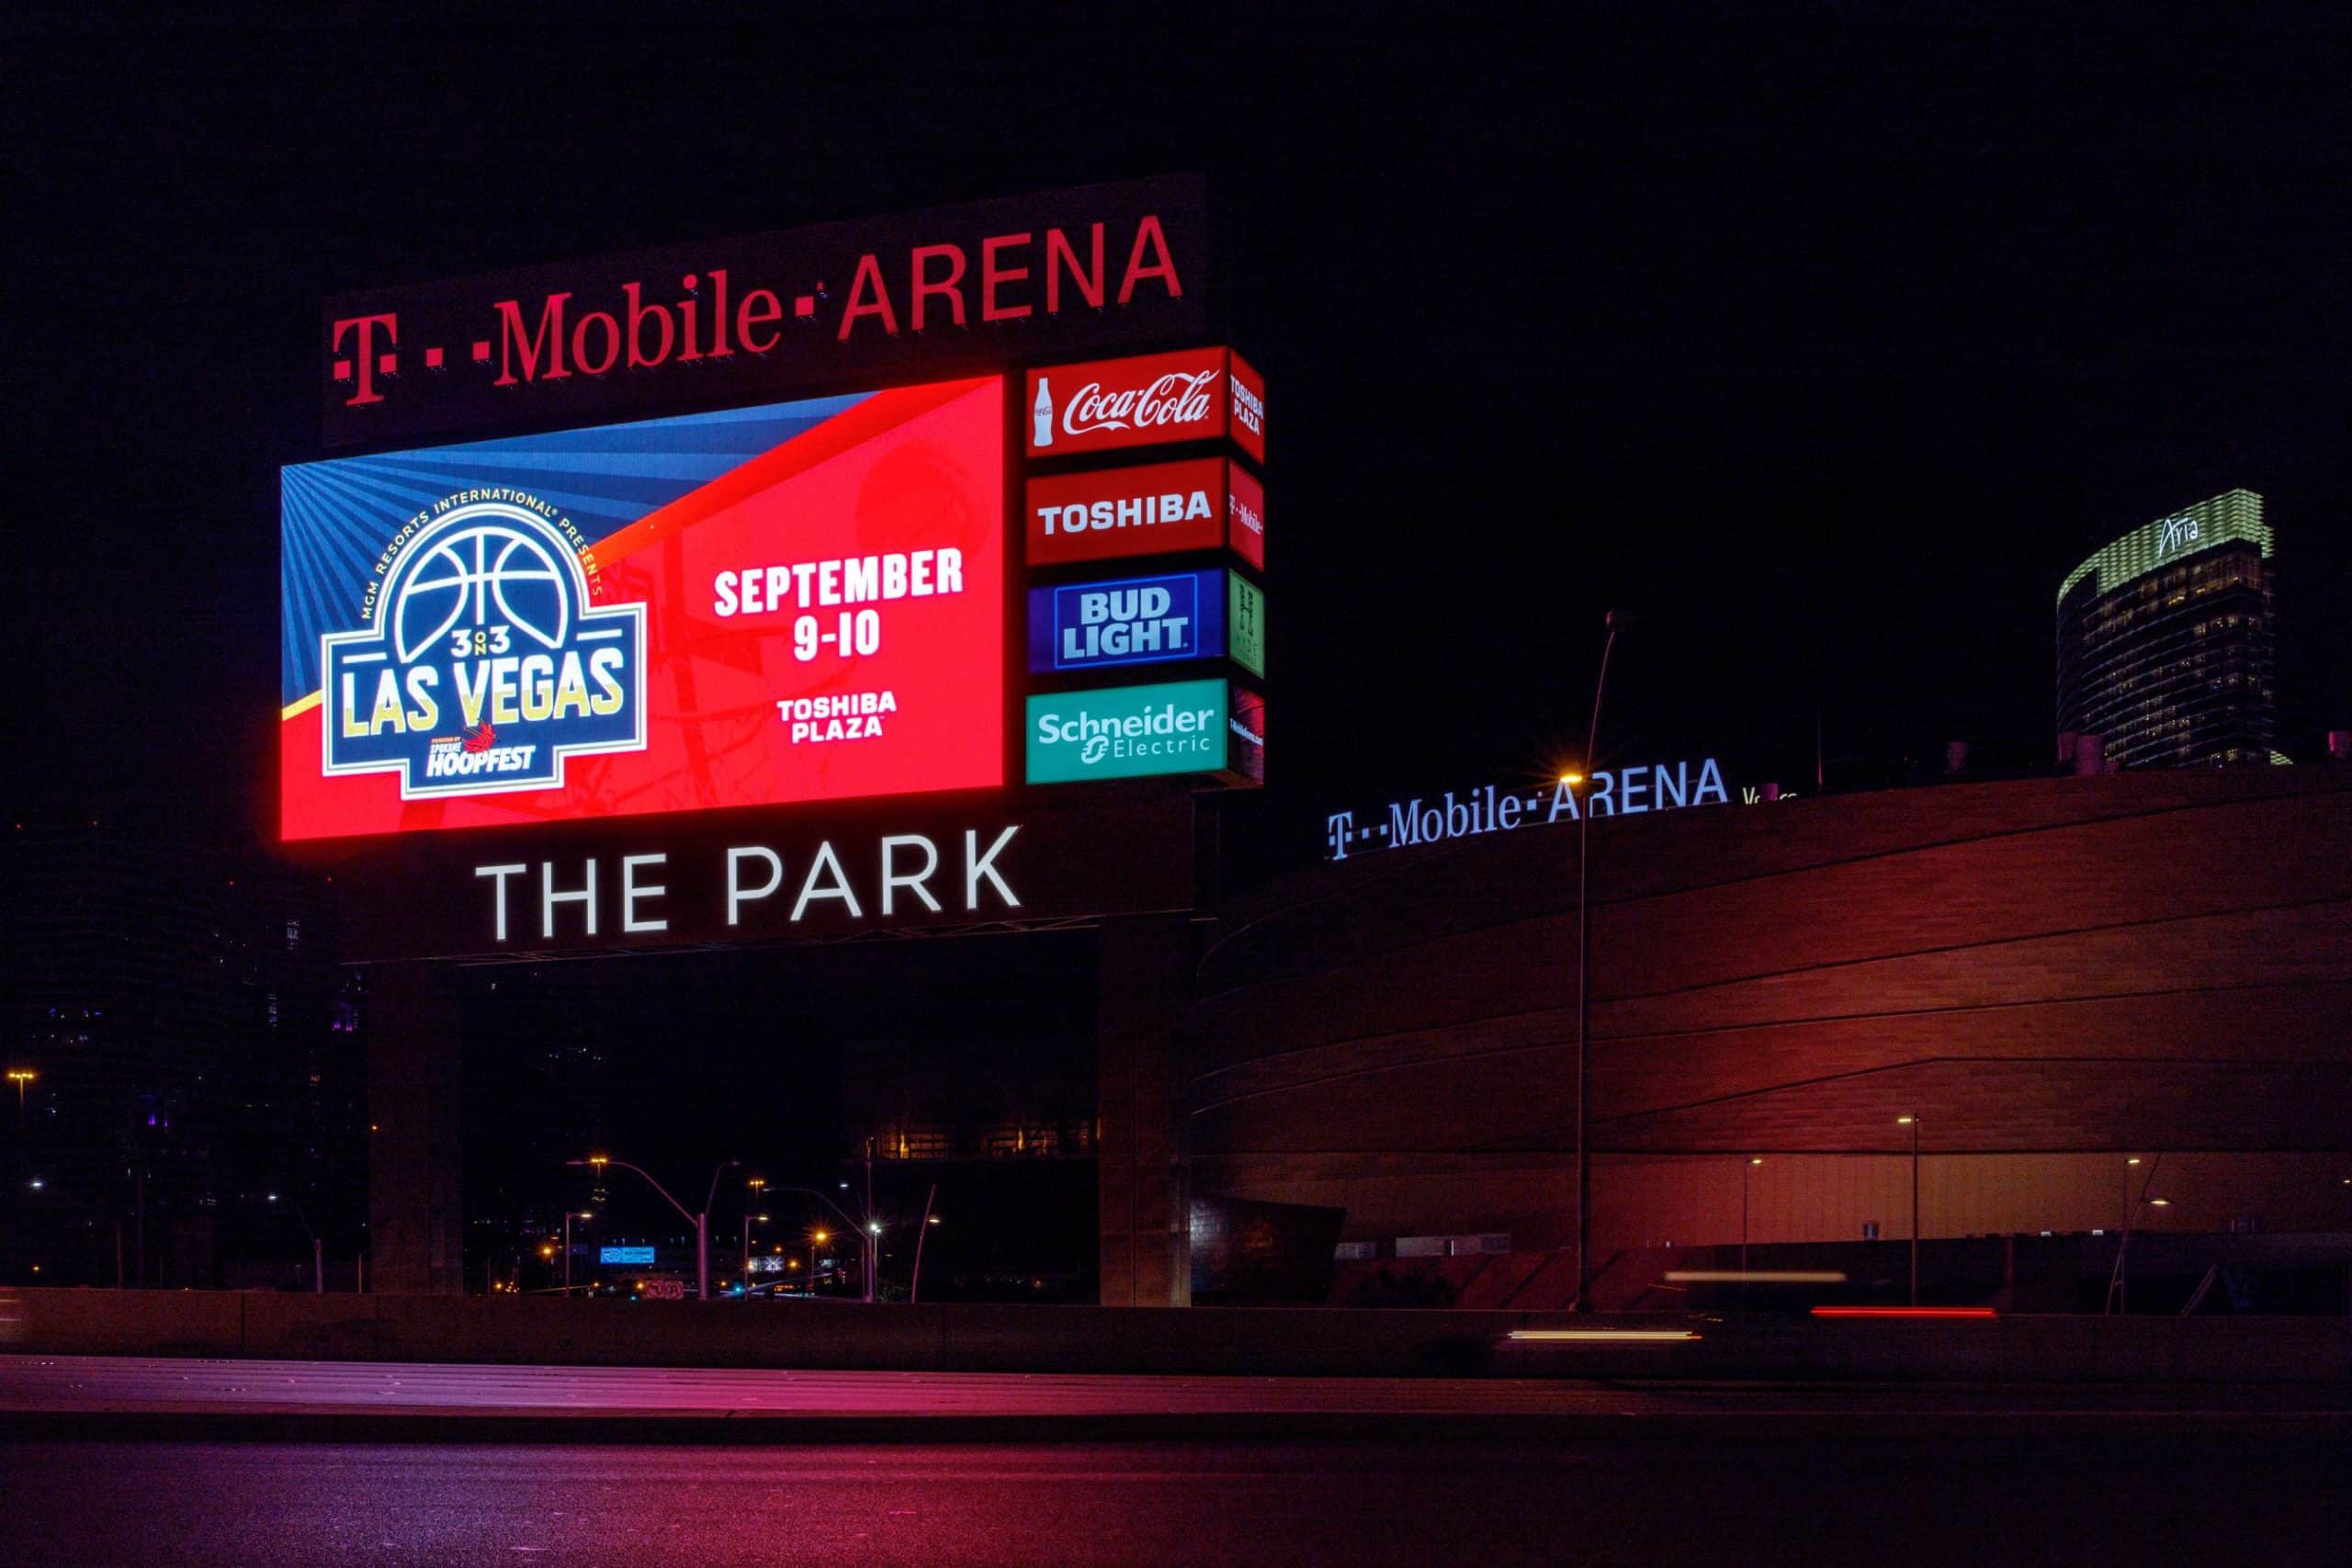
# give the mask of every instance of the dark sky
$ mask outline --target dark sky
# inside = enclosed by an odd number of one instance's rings
[[[1391,791],[1530,774],[1582,731],[1603,608],[1630,604],[1648,618],[1622,651],[1611,725],[1633,756],[1721,753],[1740,779],[1809,772],[1816,705],[1833,752],[1936,752],[1947,738],[2032,763],[2049,745],[2052,598],[2064,570],[2114,534],[2233,484],[2263,491],[2281,544],[2288,750],[2308,757],[2324,728],[2352,726],[2347,259],[2346,28],[2317,21],[2268,28],[2015,29],[1964,20],[1893,29],[1830,10],[1773,31],[1695,10],[1636,36],[1474,29],[1463,6],[1428,32],[1192,20],[1143,32],[953,28],[907,14],[831,9],[770,28],[695,30],[643,7],[616,19],[428,25],[394,7],[226,6],[176,26],[21,8],[1,22],[8,555],[0,617],[11,681],[11,811],[155,815],[167,831],[251,830],[276,721],[277,464],[313,454],[315,310],[327,293],[1101,179],[1198,168],[1234,241],[1236,336],[1271,381],[1272,809],[1301,825]]]

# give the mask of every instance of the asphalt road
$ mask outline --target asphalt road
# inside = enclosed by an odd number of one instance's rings
[[[2352,1533],[2352,1467],[2341,1444],[2210,1442],[2154,1435],[2101,1439],[1983,1438],[1924,1431],[1910,1441],[1571,1442],[1555,1444],[1234,1443],[644,1447],[59,1442],[0,1444],[0,1561],[11,1564],[698,1564],[1410,1563],[1454,1564],[1909,1563],[2343,1563]]]
[[[2352,1388],[2345,1385],[1846,1385],[1577,1380],[1559,1377],[1377,1378],[919,1372],[511,1365],[0,1355],[0,1435],[307,1437],[445,1440],[455,1437],[588,1435],[622,1441],[763,1434],[787,1441],[794,1427],[820,1440],[854,1440],[860,1436],[1193,1437],[1476,1434],[1578,1436],[1639,1426],[1710,1438],[1796,1428],[1902,1436],[1919,1421],[2002,1437],[2135,1430],[2352,1438]]]

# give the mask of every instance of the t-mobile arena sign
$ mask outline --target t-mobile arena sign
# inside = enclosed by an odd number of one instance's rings
[[[1595,773],[1590,780],[1576,784],[1559,782],[1541,789],[1510,788],[1490,784],[1458,795],[1451,790],[1433,800],[1419,796],[1387,805],[1385,814],[1361,823],[1355,811],[1334,812],[1326,818],[1326,859],[1337,861],[1376,850],[1440,842],[1582,818],[1628,816],[1687,807],[1730,804],[1719,761],[1707,757],[1696,762],[1653,763]]]

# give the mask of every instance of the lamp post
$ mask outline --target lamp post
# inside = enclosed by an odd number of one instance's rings
[[[722,1161],[714,1172],[701,1213],[687,1210],[648,1172],[631,1163],[595,1155],[588,1158],[567,1161],[568,1166],[591,1168],[601,1179],[605,1167],[615,1166],[636,1173],[695,1227],[697,1244],[698,1300],[709,1301],[708,1218],[718,1181],[726,1170],[741,1163],[732,1159]]]
[[[1919,1304],[1919,1120],[1914,1115],[1905,1115],[1897,1119],[1897,1125],[1908,1125],[1911,1130],[1910,1304],[1915,1307]]]
[[[818,1248],[830,1241],[830,1233],[819,1227],[810,1235],[809,1259],[809,1292],[812,1297],[816,1294],[819,1277],[818,1259]]]
[[[2127,1156],[2123,1170],[2123,1209],[2116,1258],[2111,1276],[2106,1309],[2120,1315],[2128,1312],[2126,1260],[2138,1206],[2169,1207],[2169,1200],[2147,1198],[2147,1193],[2154,1181],[2156,1167],[2152,1165],[2141,1188],[2138,1202],[2134,1202],[2131,1189],[2131,1169],[2143,1164],[2141,1156]]]
[[[1577,884],[1578,891],[1576,1126],[1577,1196],[1577,1209],[1575,1263],[1575,1286],[1570,1311],[1589,1311],[1586,1292],[1589,1275],[1590,1190],[1590,1156],[1589,1145],[1589,1053],[1590,936],[1589,893],[1590,795],[1578,814]],[[1616,636],[1633,618],[1625,612],[1612,610],[1604,615],[1605,639],[1589,720],[1583,766],[1588,775],[1593,769],[1609,662]],[[1566,775],[1564,784],[1582,783],[1584,775]]]
[[[744,1219],[741,1259],[742,1270],[741,1298],[750,1300],[750,1285],[751,1261],[749,1231],[752,1216],[747,1205]],[[753,1176],[746,1179],[746,1188],[752,1195],[752,1202],[756,1204],[760,1201],[768,1184],[764,1177]],[[767,1215],[763,1214],[756,1216],[761,1223],[766,1223]]]
[[[572,1244],[571,1228],[574,1218],[584,1220],[593,1219],[593,1212],[574,1212],[567,1210],[563,1214],[564,1257],[563,1279],[564,1290],[568,1297],[572,1286]]]
[[[741,1296],[747,1302],[750,1298],[751,1276],[750,1229],[754,1221],[764,1224],[770,1217],[764,1213],[754,1215],[747,1211],[743,1217],[741,1258],[742,1280]]]
[[[1749,1212],[1749,1176],[1753,1168],[1763,1163],[1761,1156],[1751,1156],[1744,1161],[1741,1168],[1741,1203],[1742,1211],[1739,1268],[1742,1275],[1741,1291],[1744,1297],[1746,1290],[1746,1276],[1748,1265]]]
[[[17,1087],[19,1097],[19,1131],[21,1136],[26,1129],[26,1097],[28,1087],[38,1076],[31,1069],[18,1068],[6,1071],[6,1079]]]
[[[860,1240],[862,1264],[865,1275],[863,1299],[870,1304],[875,1299],[875,1277],[878,1238],[882,1229],[878,1221],[869,1220],[861,1225],[828,1196],[815,1189],[802,1186],[784,1186],[775,1190],[802,1194],[814,1198],[835,1214]],[[813,1235],[813,1240],[820,1243],[828,1238],[820,1229]],[[815,1281],[815,1252],[811,1250],[812,1293]]]
[[[917,1232],[917,1241],[910,1280],[909,1301],[910,1305],[915,1304],[918,1297],[921,1267],[924,1239],[930,1227],[940,1223],[939,1218],[932,1212],[936,1194],[936,1183],[933,1183],[928,1192],[922,1224]]]

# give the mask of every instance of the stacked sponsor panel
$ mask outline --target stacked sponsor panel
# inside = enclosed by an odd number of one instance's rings
[[[1206,775],[1243,788],[1263,784],[1265,637],[1263,481],[1265,389],[1256,372],[1230,348],[1208,347],[1122,359],[1034,368],[1027,372],[1021,412],[1026,463],[1023,530],[1027,568],[1027,663],[1033,684],[1023,720],[1025,778],[1033,784],[1155,775]],[[1134,459],[1159,446],[1181,450],[1147,463]]]

